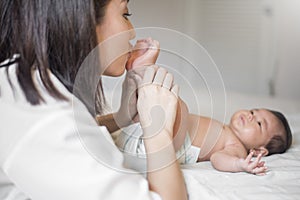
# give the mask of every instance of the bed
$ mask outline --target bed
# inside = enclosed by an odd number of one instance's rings
[[[269,170],[265,176],[257,176],[246,173],[234,173],[220,172],[214,169],[210,162],[202,162],[190,165],[182,165],[182,170],[185,178],[190,200],[196,200],[200,199],[209,200],[223,199],[238,200],[242,199],[245,200],[267,200],[291,200],[300,199],[300,100],[277,98],[251,94],[247,94],[225,91],[208,91],[205,89],[194,89],[193,93],[197,95],[197,100],[192,100],[191,93],[187,87],[181,90],[181,96],[188,106],[191,113],[209,116],[213,115],[214,119],[223,120],[226,124],[234,112],[240,109],[265,108],[281,111],[287,118],[291,127],[293,135],[293,140],[292,147],[284,154],[268,156],[263,158]],[[115,88],[108,88],[108,98],[112,96],[111,92],[119,94],[119,92],[115,92]],[[107,102],[111,102],[109,98]],[[213,95],[214,101],[211,95]]]

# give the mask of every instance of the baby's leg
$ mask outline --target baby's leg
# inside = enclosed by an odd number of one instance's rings
[[[173,143],[176,151],[183,145],[188,129],[188,119],[189,113],[188,108],[184,101],[181,101],[183,100],[179,98],[177,109],[177,113],[174,125],[173,132],[173,139],[174,139]]]

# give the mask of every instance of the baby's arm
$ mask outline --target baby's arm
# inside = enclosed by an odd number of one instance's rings
[[[228,147],[220,151],[216,152],[211,156],[210,160],[214,168],[220,171],[233,172],[246,172],[251,173],[257,175],[265,175],[267,168],[264,164],[266,164],[262,161],[261,160],[262,156],[263,155],[259,154],[254,161],[251,160],[253,156],[253,152],[250,152],[248,156],[244,158],[238,155],[241,150],[239,149],[241,148],[233,147]]]

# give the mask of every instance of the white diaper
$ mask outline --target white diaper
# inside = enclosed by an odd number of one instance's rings
[[[199,154],[201,149],[198,147],[192,145],[189,134],[187,133],[183,144],[180,149],[176,152],[176,156],[180,164],[192,164],[197,162]]]
[[[134,169],[141,172],[146,172],[146,153],[143,139],[141,137],[143,133],[140,123],[136,123],[122,129],[122,131],[116,139],[115,142],[118,147],[124,154],[124,164],[126,167]],[[191,145],[191,141],[188,133],[186,137],[184,142],[180,149],[176,153],[177,158],[180,164],[189,164],[196,163],[200,152],[200,148]]]

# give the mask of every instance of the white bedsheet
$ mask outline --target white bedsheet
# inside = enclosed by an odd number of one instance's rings
[[[240,200],[240,199],[247,200],[292,200],[300,199],[300,102],[296,100],[279,99],[232,93],[227,94],[226,121],[228,121],[232,113],[237,110],[243,108],[255,108],[266,107],[272,109],[279,110],[285,114],[291,126],[293,134],[293,143],[291,148],[286,153],[279,155],[274,155],[263,158],[269,169],[265,176],[257,176],[246,173],[234,173],[220,172],[214,169],[209,162],[202,162],[191,165],[186,165],[182,167],[190,198],[190,200],[202,199],[209,200],[221,199]],[[206,108],[205,104],[206,102],[202,102],[200,106],[203,113]],[[215,116],[223,116],[220,113]]]

